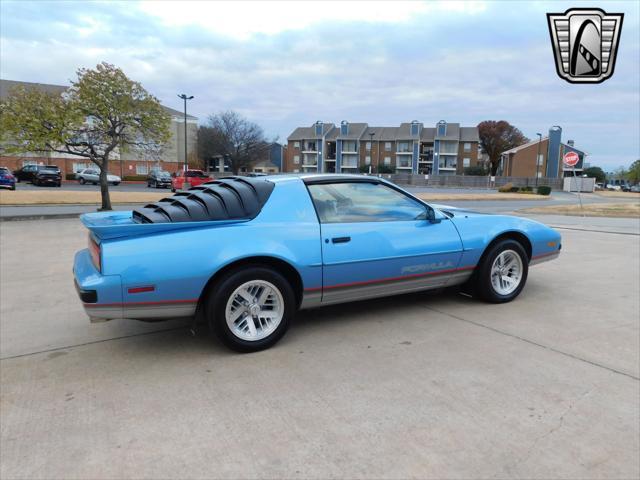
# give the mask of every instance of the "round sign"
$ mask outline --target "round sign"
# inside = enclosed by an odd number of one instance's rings
[[[567,152],[563,157],[563,163],[568,166],[572,167],[576,165],[579,161],[579,156],[577,153],[573,152]]]

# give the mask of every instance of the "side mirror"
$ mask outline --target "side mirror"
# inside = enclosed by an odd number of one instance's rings
[[[428,223],[435,224],[440,223],[441,219],[436,217],[436,214],[434,209],[430,207],[428,207],[426,211],[426,220],[430,222]]]

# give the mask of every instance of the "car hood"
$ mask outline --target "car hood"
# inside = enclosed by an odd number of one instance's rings
[[[473,210],[465,209],[453,206],[437,204],[430,204],[429,205],[434,208],[443,212],[446,214],[448,213],[455,217],[456,216],[464,215],[465,216],[482,216],[491,215],[490,213],[486,213],[478,212]]]

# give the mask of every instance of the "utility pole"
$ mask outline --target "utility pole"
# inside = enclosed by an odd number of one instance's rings
[[[188,169],[187,146],[187,100],[190,100],[194,98],[194,96],[188,96],[185,94],[178,94],[179,98],[183,99],[184,103],[184,163],[183,167],[184,173],[184,180],[182,189],[185,190],[189,189],[191,187],[190,183],[187,179],[186,173]]]

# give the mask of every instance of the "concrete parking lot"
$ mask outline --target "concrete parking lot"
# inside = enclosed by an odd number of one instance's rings
[[[185,320],[151,324],[125,320],[90,325],[74,292],[71,270],[73,252],[85,246],[86,232],[76,219],[0,223],[0,478],[638,478],[640,474],[640,299],[640,238],[632,220],[627,229],[563,229],[563,255],[556,261],[532,267],[524,294],[508,305],[488,305],[457,294],[418,294],[302,312],[284,339],[271,350],[249,355],[231,353],[205,335],[190,337]]]

